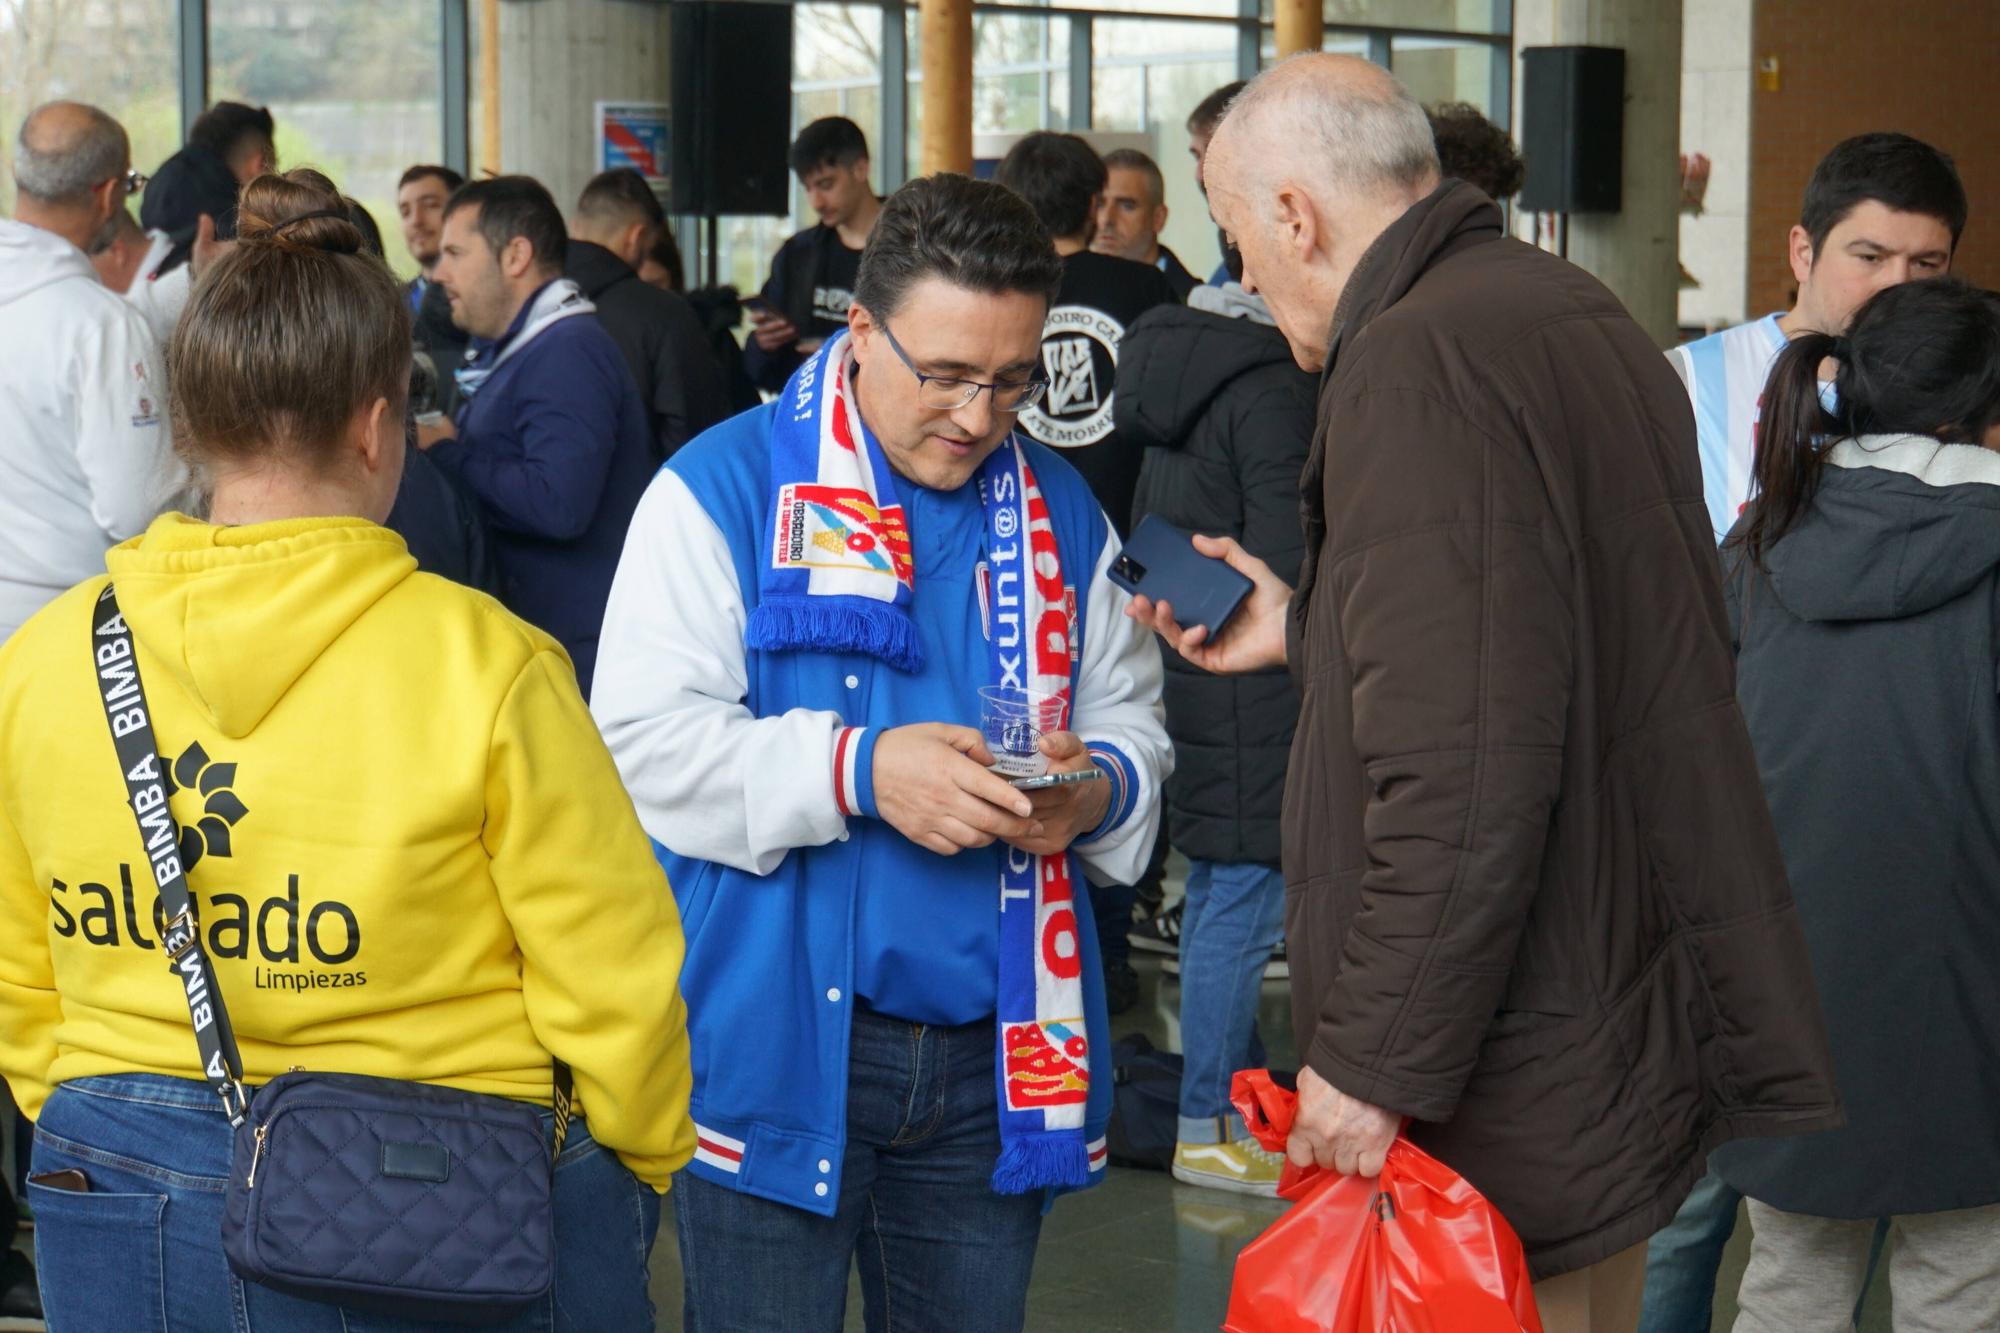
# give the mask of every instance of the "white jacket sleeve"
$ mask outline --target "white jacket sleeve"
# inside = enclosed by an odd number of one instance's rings
[[[79,425],[74,452],[87,485],[91,517],[112,542],[136,535],[179,498],[189,482],[186,470],[174,455],[168,426],[163,367],[157,346],[141,314],[114,295],[114,316],[92,323],[78,338],[76,399]]]
[[[1122,547],[1107,525],[1107,538],[1088,589],[1085,640],[1074,716],[1076,729],[1113,780],[1112,806],[1103,825],[1073,847],[1093,882],[1134,883],[1146,868],[1160,820],[1162,785],[1173,769],[1173,751],[1164,727],[1163,664],[1154,634],[1124,614],[1130,596],[1110,581],[1107,574]]]
[[[767,875],[792,848],[822,845],[848,836],[836,793],[835,756],[845,728],[835,712],[797,709],[772,717],[756,718],[746,705],[745,607],[726,539],[680,477],[663,469],[650,485],[633,518],[609,596],[592,687],[591,708],[648,834],[677,854]]]

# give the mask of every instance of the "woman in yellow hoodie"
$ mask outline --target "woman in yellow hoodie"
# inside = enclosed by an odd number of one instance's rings
[[[106,558],[148,694],[202,936],[253,1086],[293,1067],[404,1078],[549,1106],[552,1056],[573,1067],[578,1110],[555,1174],[557,1277],[550,1303],[509,1328],[650,1330],[646,1264],[668,1180],[693,1154],[679,922],[669,889],[557,644],[486,597],[417,570],[401,539],[381,526],[401,478],[411,321],[399,290],[331,198],[305,182],[265,176],[245,188],[237,247],[198,286],[167,352],[176,443],[207,483],[210,521],[169,514]],[[91,667],[91,615],[103,578],[72,589],[0,646],[0,1070],[36,1127],[30,1183],[46,1309],[55,1330],[343,1329],[344,1312],[236,1280],[225,1266],[219,1230],[231,1130],[202,1074],[187,1003],[160,950],[164,922]]]

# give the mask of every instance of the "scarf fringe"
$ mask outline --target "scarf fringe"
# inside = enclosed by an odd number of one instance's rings
[[[1083,1136],[1076,1132],[1048,1132],[1017,1135],[1006,1142],[991,1179],[993,1191],[1003,1194],[1023,1194],[1046,1188],[1081,1188],[1089,1184],[1089,1158]]]
[[[925,656],[914,620],[892,604],[856,597],[820,595],[804,597],[765,597],[750,615],[745,636],[747,647],[763,651],[799,650],[869,655],[903,672],[921,672]]]

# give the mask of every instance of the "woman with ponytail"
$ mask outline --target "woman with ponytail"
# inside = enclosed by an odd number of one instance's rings
[[[484,595],[417,569],[402,539],[383,526],[402,476],[411,339],[408,303],[323,176],[298,171],[252,180],[240,198],[237,245],[197,283],[166,352],[174,440],[207,491],[206,520],[171,513],[107,555],[108,572],[59,597],[0,648],[0,1071],[36,1126],[29,1184],[43,1292],[51,1328],[101,1330],[416,1328],[240,1279],[224,1261],[223,1200],[240,1199],[248,1171],[197,1045],[232,1025],[254,1123],[266,1084],[289,1070],[372,1076],[529,1104],[560,1151],[553,1172],[554,1288],[505,1329],[650,1330],[647,1261],[669,1177],[692,1156],[688,1052],[678,974],[684,944],[672,896],[558,644]],[[406,1190],[481,1173],[432,1147],[384,1142],[380,1171]],[[343,1227],[343,1200],[391,1186],[321,1181],[304,1216],[354,1255],[378,1255],[382,1237]],[[555,1138],[557,1060],[573,1077],[576,1112]],[[159,901],[180,867],[193,920]],[[149,723],[159,760],[123,761]],[[534,1216],[499,1219],[533,1238]]]
[[[1897,1329],[2000,1329],[2000,693],[2000,295],[1943,278],[1897,286],[1870,299],[1843,338],[1811,334],[1793,340],[1777,360],[1766,391],[1755,468],[1758,493],[1722,550],[1744,708],[1811,955],[1848,1124],[1820,1135],[1739,1141],[1716,1151],[1712,1166],[1748,1199],[1754,1238],[1736,1333],[1809,1333],[1848,1328],[1880,1226],[1890,1239],[1889,1279]]]

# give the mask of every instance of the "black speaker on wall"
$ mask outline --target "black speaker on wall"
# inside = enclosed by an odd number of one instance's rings
[[[791,5],[684,0],[671,5],[672,212],[696,215],[784,215],[790,211],[790,121],[793,13]]]
[[[1526,163],[1526,180],[1517,202],[1524,211],[1569,213],[1618,212],[1622,206],[1622,167],[1625,52],[1617,47],[1566,46],[1523,48],[1521,150]]]

